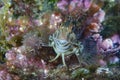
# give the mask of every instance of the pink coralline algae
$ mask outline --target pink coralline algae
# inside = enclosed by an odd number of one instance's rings
[[[8,61],[9,60],[10,61],[11,60],[15,60],[16,56],[16,52],[15,54],[14,50],[9,50],[5,55]]]
[[[11,38],[15,37],[15,36],[20,34],[20,29],[19,31],[20,26],[9,26],[7,30],[8,34],[9,34],[7,38],[8,42]]]
[[[114,34],[112,37],[108,38],[104,39],[106,40],[102,40],[99,42],[99,46],[100,50],[107,51],[107,50],[115,48],[114,44],[117,44],[115,43],[120,44],[120,38],[118,34]]]
[[[58,8],[64,11],[66,11],[65,7],[69,4],[68,3],[66,0],[63,0],[61,1],[57,4]]]
[[[87,24],[94,23],[98,23],[96,24],[101,25],[101,22],[103,22],[105,17],[105,13],[102,9],[98,9],[100,10],[94,14],[93,15],[92,17],[88,17],[87,21],[86,22]]]
[[[60,10],[64,11],[68,11],[71,12],[75,10],[77,8],[84,10],[82,11],[87,11],[89,8],[91,4],[91,0],[62,0],[58,2],[57,6]]]
[[[61,14],[57,13],[53,13],[50,18],[50,29],[54,28],[55,30],[59,28],[58,26],[58,24],[59,26],[62,21]],[[52,27],[51,28],[51,26],[52,26]]]
[[[111,39],[109,38],[104,40],[103,40],[101,44],[101,49],[105,51],[106,51],[113,48],[113,43]]]
[[[46,62],[45,64],[44,60],[36,58],[37,57],[33,57],[31,58],[26,55],[28,54],[24,54],[20,53],[19,48],[15,48],[11,50],[6,53],[7,65],[12,68],[14,66],[16,68],[20,69],[24,71],[26,69],[28,69],[28,73],[30,71],[37,71],[41,69],[44,71],[46,68]]]
[[[99,11],[93,15],[93,19],[95,20],[92,21],[96,22],[100,22],[100,23],[104,21],[105,16],[105,12],[101,9],[99,9]]]
[[[12,76],[6,71],[8,70],[0,70],[0,80],[13,80]]]
[[[113,42],[113,43],[117,43],[120,44],[120,35],[118,34],[114,34],[111,38]]]

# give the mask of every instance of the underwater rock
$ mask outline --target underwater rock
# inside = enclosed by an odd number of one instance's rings
[[[96,58],[97,54],[97,51],[98,53],[97,48],[97,41],[96,41],[91,37],[84,39],[84,41],[82,43],[84,48],[83,49],[83,56],[82,54],[83,58],[83,59],[86,63],[91,65],[92,64],[96,64],[97,60],[96,61],[97,56]]]
[[[106,51],[113,48],[113,43],[111,39],[110,38],[106,38],[108,39],[103,40],[101,44],[101,48],[99,49],[101,49],[105,51]]]

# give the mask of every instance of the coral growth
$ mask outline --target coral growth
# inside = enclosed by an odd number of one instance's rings
[[[119,71],[120,65],[120,43],[119,12],[119,5],[120,3],[116,3],[117,0],[60,0],[1,0],[0,3],[0,80],[81,80],[118,80],[120,79],[119,75],[120,75]],[[111,10],[116,11],[112,13]],[[108,7],[106,6],[110,6],[110,10]]]

